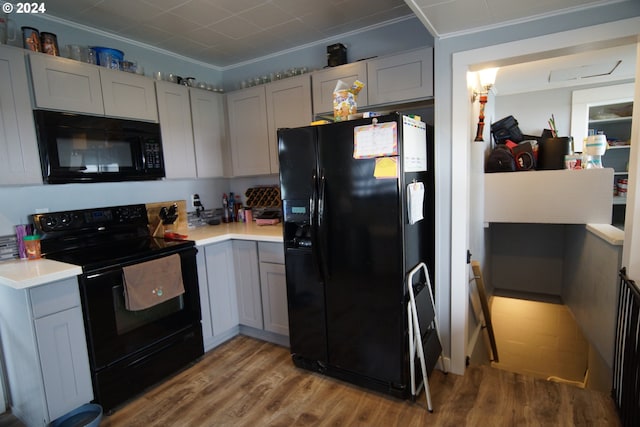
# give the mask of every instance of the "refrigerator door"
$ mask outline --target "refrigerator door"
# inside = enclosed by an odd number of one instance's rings
[[[316,163],[317,135],[314,127],[279,130],[279,150],[281,193],[283,201],[284,223],[285,264],[289,319],[290,349],[294,361],[297,365],[314,370],[320,370],[327,360],[324,285],[319,275],[319,268],[316,239],[315,216],[315,207],[317,196],[317,167]]]
[[[318,210],[319,236],[325,283],[328,358],[330,365],[360,375],[391,383],[402,383],[403,374],[404,318],[403,297],[403,241],[400,184],[400,171],[397,178],[378,179],[374,177],[376,159],[354,159],[354,126],[370,124],[372,120],[359,120],[318,127],[318,166],[320,178]],[[378,117],[378,122],[391,121],[397,116]]]

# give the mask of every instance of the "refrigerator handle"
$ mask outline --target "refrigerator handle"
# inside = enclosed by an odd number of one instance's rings
[[[318,209],[317,230],[319,237],[317,240],[319,241],[318,250],[318,258],[322,279],[329,279],[329,270],[327,264],[327,254],[323,253],[322,250],[328,248],[325,218],[324,214],[326,208],[325,204],[326,180],[324,170],[322,168],[321,174],[318,201]]]
[[[316,223],[315,219],[315,215],[317,195],[317,175],[315,171],[312,171],[311,183],[312,187],[312,191],[311,196],[309,200],[309,223],[311,228],[311,232],[314,232],[315,223]],[[312,237],[313,238],[313,233]]]
[[[323,279],[321,264],[321,257],[319,252],[318,231],[317,209],[319,205],[318,198],[318,178],[317,174],[314,170],[312,173],[312,193],[309,201],[310,205],[310,226],[311,250],[314,264],[318,274],[322,281]]]

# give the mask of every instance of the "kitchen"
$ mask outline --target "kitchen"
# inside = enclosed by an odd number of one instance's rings
[[[200,180],[168,181],[160,183],[112,184],[97,184],[109,193],[108,204],[126,204],[132,202],[156,202],[160,199],[155,194],[163,194],[161,200],[183,199],[193,193],[199,193],[205,205],[215,206],[222,193],[231,187],[238,192],[250,186],[263,183],[275,183],[273,177],[263,177],[259,178],[234,178],[232,186],[223,180],[211,180],[207,182]],[[86,189],[80,185],[72,185],[59,188],[54,186],[44,188],[28,186],[28,190],[11,188],[3,189],[3,199],[13,201],[11,205],[3,208],[3,227],[10,232],[13,225],[24,221],[26,214],[44,207],[54,210],[62,208],[83,208],[89,206],[101,206],[106,203],[102,191],[94,191]],[[414,29],[412,21],[397,23],[405,32],[410,26],[416,33],[407,35],[400,50],[405,50],[423,44],[424,32]],[[441,299],[437,305],[441,308],[443,330],[447,331],[451,328],[448,320],[449,290],[445,288],[435,294]],[[443,278],[435,283],[448,283],[446,279],[449,269],[447,257],[443,256],[436,271]],[[439,85],[438,60],[436,60],[436,95],[441,88],[450,87],[450,83],[443,80],[444,85]],[[436,117],[440,114],[448,115],[445,107],[448,97],[443,95],[445,105],[436,104]],[[145,63],[147,69],[162,69],[161,61],[157,60]],[[441,206],[448,206],[446,184],[438,193],[443,198]],[[442,230],[447,228],[449,214],[443,211],[440,215],[441,221],[444,221]],[[449,253],[446,241],[442,239],[438,253]],[[459,336],[457,332],[444,341],[454,340],[454,345],[459,345]],[[373,54],[382,54],[382,52],[363,51],[358,57],[367,57]],[[458,349],[451,350],[463,359],[466,351]],[[447,164],[447,149],[441,153],[443,164]],[[444,126],[440,130],[436,125],[436,132],[444,132],[443,140],[448,140]],[[246,70],[246,76],[258,75],[255,70]],[[175,71],[189,76],[177,64]],[[240,71],[234,74],[234,81],[243,77]],[[89,33],[83,33],[83,37],[88,40],[95,36]],[[265,64],[265,70],[278,69],[270,64]],[[466,43],[464,49],[475,46],[477,42]],[[51,29],[61,35],[65,32],[60,31],[52,25]],[[619,11],[618,19],[628,16]],[[508,33],[504,33],[498,40],[509,37]],[[447,173],[446,168],[440,171],[445,177]],[[323,59],[323,51],[317,57]],[[125,49],[133,54],[136,50]],[[69,193],[73,194],[72,200],[69,200]],[[451,304],[453,311],[457,305]],[[615,21],[615,16],[608,18]],[[544,34],[544,30],[539,29],[538,31]],[[442,63],[449,63],[445,58]],[[59,200],[66,200],[63,205]],[[457,323],[458,316],[453,318]],[[42,24],[35,25],[43,28]],[[513,38],[523,37],[519,35]],[[354,42],[349,44],[358,45]]]

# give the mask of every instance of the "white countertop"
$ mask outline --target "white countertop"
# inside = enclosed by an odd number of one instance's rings
[[[212,226],[205,226],[179,231],[182,234],[187,234],[187,239],[196,241],[196,246],[203,246],[228,240],[247,240],[273,242],[283,242],[283,233],[282,224],[259,226],[253,223],[231,223]]]
[[[612,225],[608,224],[587,224],[586,229],[610,244],[616,246],[622,246],[624,242],[624,231]]]
[[[15,260],[0,262],[0,285],[8,286],[17,289],[24,289],[79,275],[83,272],[81,267],[51,260],[41,259],[39,260]],[[273,242],[283,242],[282,224],[261,226],[243,223],[231,223],[214,226],[206,226],[184,230],[176,230],[180,233],[187,235],[187,239],[194,240],[197,246],[202,246],[234,239]]]
[[[50,260],[42,259],[37,260],[17,260],[5,261],[0,263],[0,284],[18,289],[23,289],[40,285],[76,276],[82,273],[82,269],[78,266]]]

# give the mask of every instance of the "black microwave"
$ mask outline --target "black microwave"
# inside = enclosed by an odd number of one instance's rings
[[[42,110],[35,110],[34,114],[44,182],[50,184],[104,182],[154,180],[164,178],[165,172],[160,127],[157,123],[144,122],[129,120]]]

